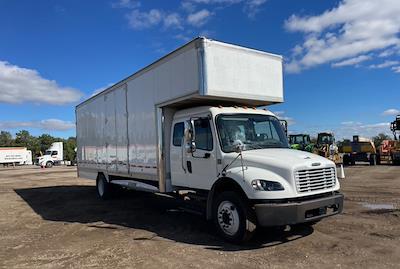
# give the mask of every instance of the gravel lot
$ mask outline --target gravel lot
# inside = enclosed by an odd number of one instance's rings
[[[294,268],[400,268],[400,167],[384,166],[371,167],[360,165],[346,169],[347,178],[341,181],[345,200],[344,213],[321,221],[312,227],[297,227],[283,231],[275,229],[261,230],[252,242],[243,246],[236,246],[225,243],[216,236],[211,225],[200,216],[180,211],[174,200],[162,196],[127,191],[117,199],[104,202],[97,199],[93,181],[76,178],[76,169],[59,167],[44,169],[33,167],[0,169],[0,268],[112,267],[117,268]]]

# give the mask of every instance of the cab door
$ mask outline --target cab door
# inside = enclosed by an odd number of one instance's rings
[[[210,189],[217,176],[216,151],[216,146],[215,131],[209,117],[205,115],[191,119],[189,118],[174,123],[171,147],[171,175],[172,185],[188,187],[198,189]],[[192,153],[187,152],[183,143],[184,123],[185,120],[192,120],[194,128],[196,150]]]

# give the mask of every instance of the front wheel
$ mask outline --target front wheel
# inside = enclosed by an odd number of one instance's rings
[[[256,220],[255,213],[237,193],[232,191],[226,191],[217,196],[213,205],[213,219],[218,232],[224,239],[230,242],[238,244],[248,241],[254,235],[256,228]]]
[[[48,161],[45,166],[47,167],[45,168],[51,168],[53,165],[54,164],[50,161]]]

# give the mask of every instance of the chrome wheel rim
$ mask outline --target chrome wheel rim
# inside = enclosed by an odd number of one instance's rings
[[[218,223],[223,232],[231,236],[237,233],[239,229],[239,221],[240,223],[239,215],[237,209],[235,205],[229,201],[225,201],[221,202],[218,208]]]

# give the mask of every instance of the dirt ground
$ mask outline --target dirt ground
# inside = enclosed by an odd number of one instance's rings
[[[345,195],[344,214],[325,219],[312,227],[297,227],[283,231],[275,229],[260,230],[252,242],[243,246],[236,246],[225,243],[215,235],[213,227],[200,216],[180,211],[173,199],[157,195],[133,192],[127,192],[117,199],[105,202],[97,199],[93,181],[76,178],[76,168],[61,168],[41,169],[36,167],[0,169],[0,268],[52,268],[66,267],[79,268],[84,267],[133,268],[400,268],[400,167],[382,166],[356,166],[346,169],[347,178],[341,181],[342,191]]]

